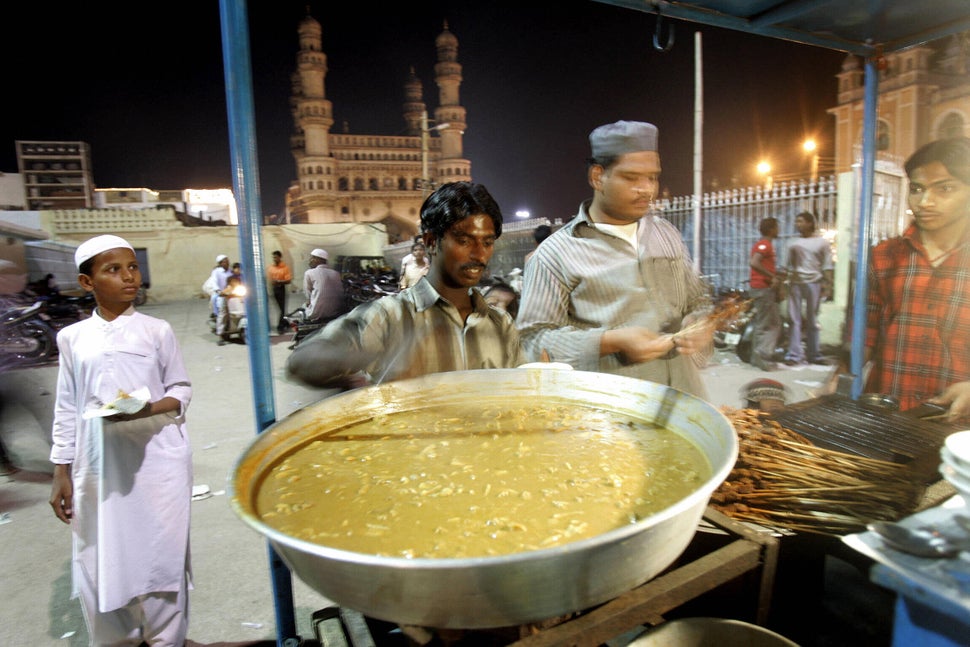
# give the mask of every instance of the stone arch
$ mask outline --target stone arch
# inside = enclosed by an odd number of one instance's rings
[[[966,120],[960,112],[954,110],[946,113],[939,121],[935,129],[936,138],[939,139],[963,136],[967,134],[966,125]]]

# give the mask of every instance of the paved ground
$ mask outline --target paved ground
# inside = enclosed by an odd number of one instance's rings
[[[274,600],[269,575],[266,543],[238,519],[226,503],[225,482],[237,458],[256,434],[248,346],[234,344],[218,347],[206,324],[208,301],[199,299],[159,305],[147,304],[141,311],[170,321],[178,335],[194,388],[194,397],[188,419],[194,454],[195,484],[209,486],[213,496],[193,503],[192,546],[195,588],[191,595],[190,645],[248,644],[275,639]],[[50,490],[49,442],[56,364],[0,374],[0,392],[6,405],[0,416],[0,433],[21,471],[0,480],[0,585],[0,645],[42,647],[46,645],[84,646],[88,641],[78,602],[69,599],[70,586],[69,563],[71,548],[69,528],[56,520],[47,502]],[[788,386],[790,402],[808,399],[829,391],[832,369],[824,366],[801,366],[765,374],[739,361],[732,353],[720,352],[704,373],[714,405],[741,406],[740,390],[747,381],[768,375]],[[282,375],[291,335],[272,337],[271,358],[277,420],[329,394],[290,383]],[[294,578],[294,606],[300,636],[313,637],[309,615],[329,602]]]

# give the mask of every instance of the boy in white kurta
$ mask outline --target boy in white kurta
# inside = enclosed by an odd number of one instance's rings
[[[184,417],[192,392],[175,335],[169,323],[134,311],[132,304],[142,280],[132,245],[117,236],[98,236],[80,245],[75,256],[81,287],[94,293],[98,305],[91,317],[61,330],[57,338],[60,356],[51,455],[55,468],[50,502],[57,517],[73,527],[73,597],[80,597],[92,645],[184,645],[188,621],[187,591],[190,585],[189,530],[192,477],[191,454]],[[125,396],[148,389],[144,400]]]

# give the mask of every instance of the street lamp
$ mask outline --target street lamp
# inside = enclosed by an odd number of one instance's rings
[[[765,189],[769,191],[771,190],[772,186],[771,166],[768,162],[763,160],[757,164],[756,171],[761,175],[765,177]]]
[[[450,126],[450,123],[446,123],[438,124],[430,128],[428,126],[428,121],[427,111],[422,111],[421,122],[422,165],[421,172],[422,198],[426,198],[431,189],[432,181],[429,175],[429,133],[433,131],[440,131]]]
[[[520,218],[526,219],[530,217],[531,215],[530,211],[524,209],[520,209],[515,212],[515,217]]]
[[[803,151],[812,155],[811,160],[811,182],[812,184],[816,183],[818,176],[819,157],[817,150],[817,144],[814,139],[809,138],[803,144]]]

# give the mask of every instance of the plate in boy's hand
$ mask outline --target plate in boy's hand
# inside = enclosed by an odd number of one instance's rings
[[[150,398],[150,392],[146,386],[129,393],[119,390],[117,399],[98,408],[85,411],[82,415],[84,420],[101,417],[108,417],[121,414],[133,414],[142,410]]]

